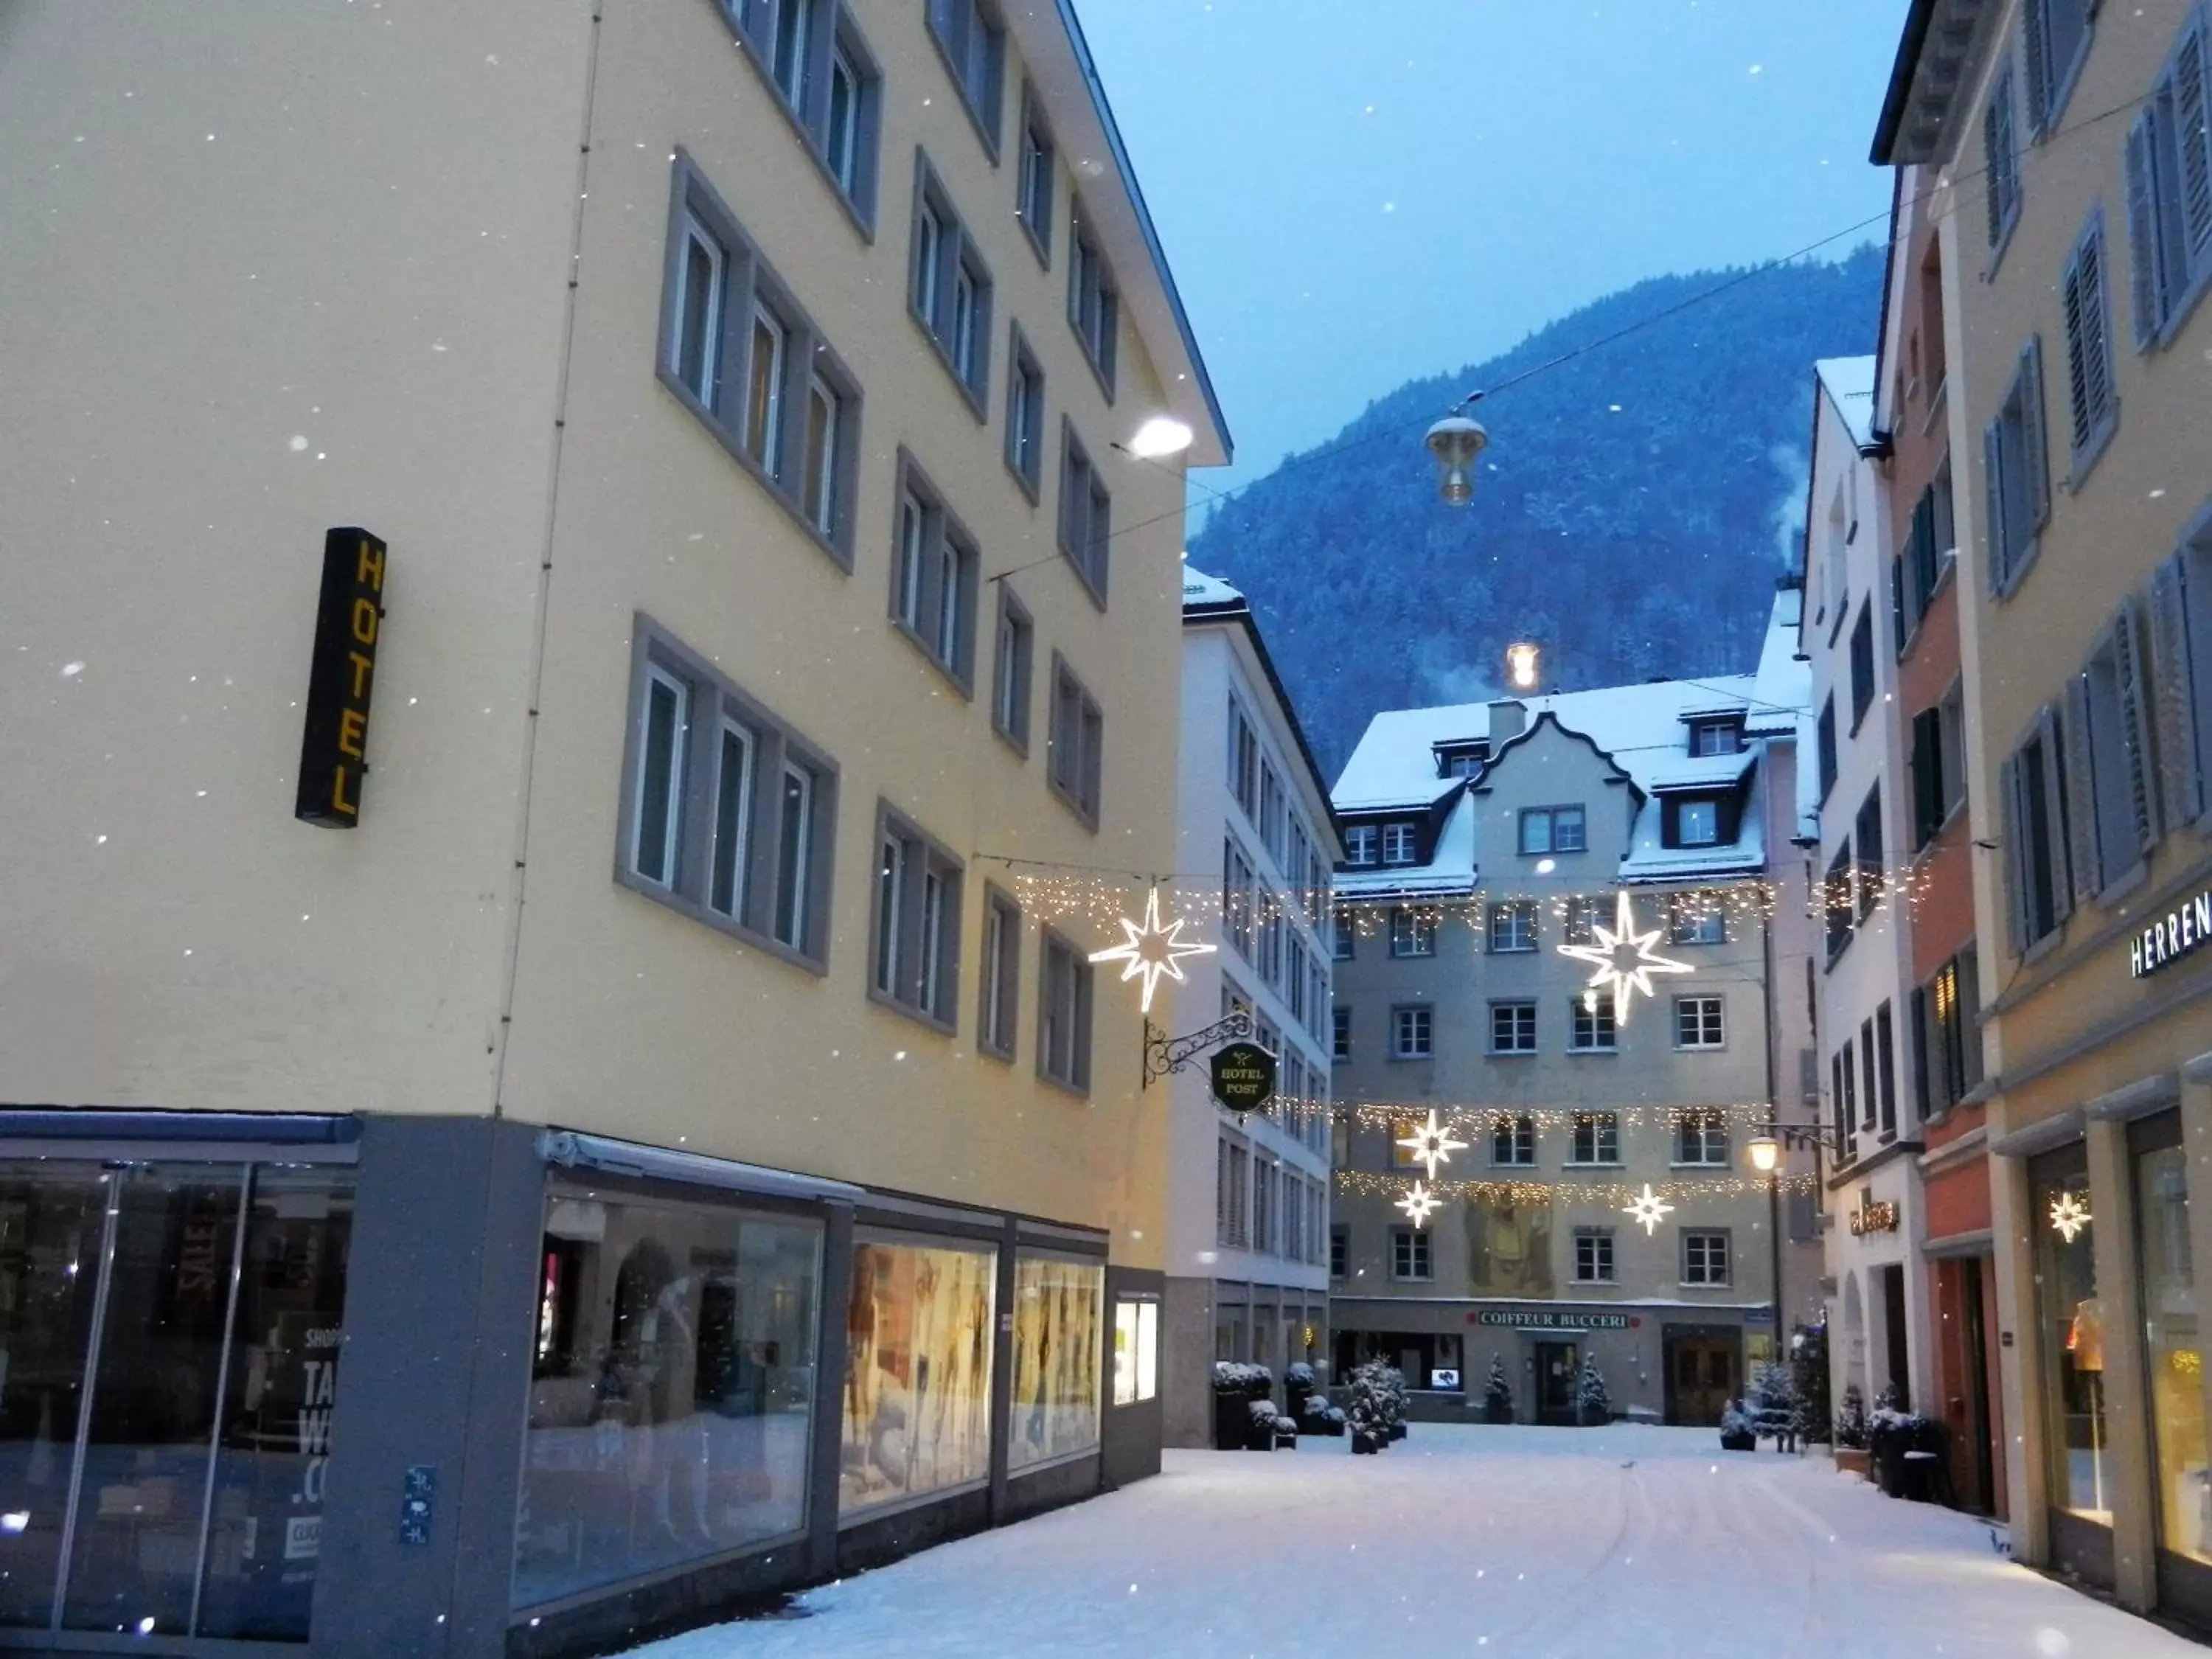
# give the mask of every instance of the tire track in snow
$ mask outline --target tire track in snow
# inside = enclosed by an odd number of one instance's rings
[[[1559,1652],[1556,1641],[1573,1633],[1573,1626],[1586,1615],[1590,1603],[1583,1592],[1621,1560],[1633,1560],[1652,1536],[1652,1508],[1632,1459],[1617,1471],[1622,1478],[1608,1484],[1620,1511],[1612,1538],[1588,1567],[1570,1583],[1546,1589],[1552,1605],[1517,1626],[1479,1632],[1486,1650],[1517,1659],[1541,1659]],[[1620,1659],[1617,1644],[1612,1659]]]

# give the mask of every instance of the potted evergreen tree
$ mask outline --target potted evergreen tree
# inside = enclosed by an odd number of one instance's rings
[[[1370,1361],[1354,1369],[1351,1381],[1348,1419],[1352,1451],[1356,1455],[1378,1454],[1389,1442],[1389,1403],[1382,1373],[1387,1368],[1379,1361]]]
[[[1511,1424],[1515,1419],[1515,1404],[1509,1376],[1500,1357],[1493,1353],[1486,1384],[1482,1404],[1484,1420],[1491,1424]]]
[[[1752,1427],[1756,1437],[1773,1438],[1778,1451],[1796,1451],[1799,1411],[1795,1377],[1790,1367],[1778,1361],[1763,1362],[1754,1376],[1751,1401]]]
[[[1251,1414],[1248,1408],[1254,1401],[1272,1399],[1273,1373],[1263,1365],[1223,1361],[1213,1365],[1214,1441],[1218,1449],[1242,1449],[1249,1446]]]
[[[1869,1428],[1863,1393],[1856,1382],[1847,1385],[1832,1427],[1832,1452],[1837,1468],[1870,1477],[1870,1456],[1869,1448]]]
[[[1611,1407],[1606,1383],[1593,1356],[1586,1356],[1577,1381],[1575,1403],[1577,1424],[1586,1426],[1602,1425],[1611,1421]]]
[[[1831,1442],[1832,1418],[1830,1394],[1827,1335],[1824,1326],[1802,1328],[1793,1335],[1791,1364],[1800,1411],[1800,1433],[1804,1443]]]
[[[1731,1400],[1724,1409],[1720,1425],[1720,1443],[1722,1450],[1754,1452],[1757,1442],[1750,1413],[1746,1411],[1741,1401]]]
[[[1407,1395],[1404,1375],[1398,1368],[1383,1364],[1382,1380],[1388,1411],[1387,1429],[1388,1437],[1393,1443],[1404,1439],[1407,1432],[1405,1414]]]

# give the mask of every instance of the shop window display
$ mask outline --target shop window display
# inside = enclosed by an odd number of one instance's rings
[[[2041,1157],[2031,1163],[2038,1314],[2050,1359],[2045,1366],[2044,1405],[2049,1463],[2049,1494],[2051,1505],[2109,1525],[2112,1476],[2104,1389],[2106,1309],[2098,1291],[2093,1246],[2094,1228],[2085,1156],[2077,1146]]]
[[[997,1252],[989,1247],[862,1240],[854,1246],[847,1373],[843,1389],[840,1511],[844,1520],[873,1508],[981,1484],[989,1477],[990,1408]]]
[[[1023,1254],[1016,1264],[1013,1380],[1009,1462],[1012,1472],[1096,1449],[1100,1443],[1101,1344],[1103,1316],[1103,1268],[1100,1264]]]
[[[520,1608],[794,1534],[805,1528],[823,1235],[818,1223],[704,1201],[556,1188],[550,1195],[541,1251],[533,1375],[516,1541],[513,1602]]]
[[[2169,1118],[2138,1134],[2134,1159],[2136,1196],[2155,1486],[2160,1516],[2160,1542],[2167,1551],[2212,1564],[2212,1486],[2208,1486],[2207,1439],[2200,1341],[2189,1235],[2187,1158],[2179,1141],[2179,1120]]]
[[[1123,1299],[1115,1303],[1114,1340],[1114,1405],[1121,1407],[1154,1398],[1157,1392],[1158,1302]]]
[[[0,1625],[300,1641],[309,1637],[350,1230],[352,1188],[349,1172],[234,1164],[139,1164],[107,1170],[59,1164],[0,1167]]]

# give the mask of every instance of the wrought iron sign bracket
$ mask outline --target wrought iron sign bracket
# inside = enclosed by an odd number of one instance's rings
[[[1199,1055],[1225,1041],[1250,1036],[1255,1027],[1251,1013],[1239,1009],[1198,1032],[1173,1039],[1147,1019],[1144,1024],[1144,1045],[1142,1064],[1142,1085],[1148,1087],[1152,1082],[1186,1068]]]

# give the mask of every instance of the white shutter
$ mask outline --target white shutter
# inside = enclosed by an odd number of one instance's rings
[[[2021,357],[2019,384],[2021,401],[2026,480],[2025,498],[2029,530],[2039,530],[2049,514],[2050,490],[2039,337],[2032,336]]]
[[[2154,155],[2154,115],[2148,110],[2130,128],[2124,149],[2130,241],[2134,341],[2138,350],[2147,350],[2163,325],[2166,309],[2165,273],[2160,247]]]
[[[1985,536],[1988,550],[1988,590],[1993,596],[2002,594],[2010,580],[2011,563],[2008,529],[2005,523],[2001,422],[1992,422],[1984,431]]]
[[[2015,958],[2026,949],[2028,865],[2025,841],[2026,817],[2021,800],[2021,783],[2018,757],[2013,755],[1999,762],[1998,790],[2002,815],[2005,915],[2008,948]]]
[[[2078,672],[2066,679],[2062,722],[2065,782],[2064,811],[2072,892],[2076,902],[2087,902],[2103,886],[2103,862],[2096,805],[2095,769],[2101,757],[2096,750],[2104,735],[2092,733],[2086,677]],[[2112,756],[2108,763],[2118,763],[2118,757]]]
[[[2148,859],[2160,834],[2158,776],[2154,764],[2142,634],[2136,605],[2132,598],[2124,601],[2112,632],[2129,787],[2132,826],[2136,848]]]
[[[2073,884],[2069,867],[2069,847],[2066,824],[2070,816],[2066,809],[2068,784],[2058,710],[2048,706],[2041,712],[2039,725],[2047,817],[2043,829],[2050,847],[2052,872],[2052,906],[2054,926],[2065,922],[2073,908]]]
[[[2185,28],[2172,67],[2175,137],[2179,157],[2179,201],[2188,273],[2193,276],[2212,260],[2212,131],[2207,131],[2212,108],[2208,108],[2208,76],[2211,76],[2204,15],[2200,9]]]
[[[2164,803],[2167,821],[2178,826],[2193,823],[2205,810],[2206,781],[2197,724],[2199,670],[2192,659],[2188,620],[2187,552],[2179,550],[2156,567],[2151,586],[2149,626],[2155,668],[2154,703],[2159,756],[2164,780]],[[2206,664],[2203,672],[2212,674],[2212,664]]]

